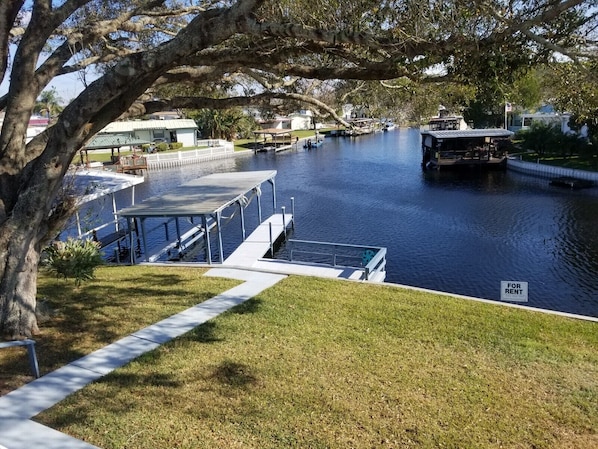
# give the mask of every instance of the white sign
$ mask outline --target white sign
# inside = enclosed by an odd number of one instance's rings
[[[512,281],[501,281],[501,300],[505,301],[524,302],[528,301],[528,282]]]

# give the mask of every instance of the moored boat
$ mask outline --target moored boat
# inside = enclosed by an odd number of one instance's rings
[[[396,127],[395,123],[391,121],[386,121],[384,124],[383,129],[386,133],[386,131],[394,130]]]
[[[315,141],[311,141],[311,139],[308,139],[304,145],[303,147],[307,149],[311,149],[319,147],[323,144],[323,140],[321,139],[319,139]]]
[[[507,147],[508,142],[514,133],[504,129],[472,129],[456,130],[422,131],[422,166],[426,169],[454,169],[476,167],[487,169],[506,169]]]

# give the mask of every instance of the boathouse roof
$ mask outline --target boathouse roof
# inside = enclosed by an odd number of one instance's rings
[[[438,139],[472,138],[491,137],[498,138],[502,137],[504,138],[511,137],[514,133],[505,129],[495,128],[497,129],[478,129],[456,130],[423,131],[422,134],[426,134]]]
[[[122,190],[127,189],[144,182],[144,177],[135,175],[116,173],[111,171],[99,170],[74,170],[69,172],[65,177],[63,182],[68,188],[72,188],[77,196],[79,205]]]
[[[273,180],[276,175],[276,170],[236,172],[210,174],[185,183],[165,194],[150,198],[138,204],[121,210],[118,214],[124,217],[184,217],[210,215],[220,211],[242,199],[245,194],[257,188],[264,182]]]
[[[115,135],[95,135],[92,139],[83,149],[86,150],[107,149],[118,148],[125,146],[139,146],[151,143],[149,140],[137,139],[127,135],[121,135],[117,134]]]

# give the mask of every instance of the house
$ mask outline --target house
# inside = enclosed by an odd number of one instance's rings
[[[151,120],[165,120],[180,119],[181,115],[176,111],[159,111],[161,112],[156,112],[147,117]]]
[[[289,115],[289,119],[291,120],[291,130],[304,130],[313,129],[314,118],[311,110],[302,110],[295,113]]]
[[[132,139],[157,143],[162,142],[170,143],[175,142],[183,143],[183,147],[193,147],[197,146],[197,133],[198,127],[194,120],[188,119],[165,119],[163,120],[141,120],[113,122],[108,125],[98,133],[98,136],[105,135],[112,135],[125,136]]]
[[[262,129],[281,130],[291,130],[291,119],[284,117],[278,117],[273,119],[267,119],[260,121],[260,126]]]
[[[29,121],[26,134],[26,143],[28,143],[36,136],[42,132],[48,127],[50,119],[46,117],[36,116],[32,116]],[[0,113],[0,127],[2,126],[4,119],[5,114],[2,110]]]
[[[545,105],[536,112],[532,113],[528,112],[523,113],[513,116],[512,124],[508,128],[512,131],[516,131],[528,129],[535,123],[540,123],[556,127],[561,130],[562,133],[566,134],[575,133],[569,126],[569,121],[572,115],[568,113],[557,113],[551,105]]]

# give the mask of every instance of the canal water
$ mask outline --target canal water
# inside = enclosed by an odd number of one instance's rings
[[[421,170],[420,135],[418,129],[397,129],[392,131],[353,138],[326,138],[323,146],[310,150],[299,148],[277,153],[270,152],[149,173],[145,183],[137,187],[137,202],[146,197],[162,193],[193,178],[215,172],[277,169],[276,185],[278,204],[291,211],[291,196],[295,199],[295,229],[293,237],[299,239],[387,247],[387,282],[395,283],[496,300],[501,298],[501,281],[522,281],[528,283],[528,305],[543,308],[598,317],[598,189],[570,190],[550,186],[548,180],[512,172],[425,172]],[[230,222],[224,230],[225,257],[241,242],[240,223],[232,210]],[[248,233],[257,225],[256,208],[249,206],[246,217]],[[271,188],[265,183],[262,204],[267,217]]]

